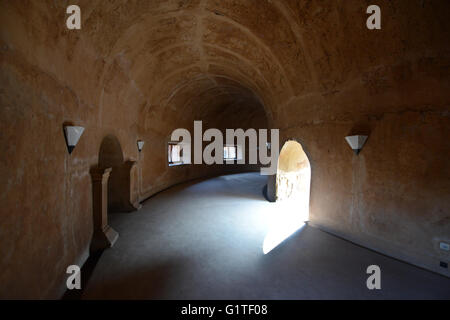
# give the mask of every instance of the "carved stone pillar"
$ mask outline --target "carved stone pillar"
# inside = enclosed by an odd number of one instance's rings
[[[102,169],[104,168],[93,168],[91,172],[93,196],[94,231],[91,247],[91,252],[93,252],[111,247],[112,247],[118,238],[118,233],[108,225],[107,215],[108,211],[108,180],[112,169],[110,168]]]
[[[138,182],[137,162],[133,160],[127,160],[124,165],[127,179],[128,179],[127,184],[129,187],[127,195],[128,201],[128,207],[129,207],[128,211],[133,211],[138,210],[142,208],[142,206],[139,202],[139,195]]]

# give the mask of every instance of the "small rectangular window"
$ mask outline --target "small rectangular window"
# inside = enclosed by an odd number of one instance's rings
[[[168,161],[169,165],[178,165],[183,164],[182,158],[183,156],[182,152],[183,150],[180,144],[173,143],[169,143],[168,146]]]
[[[237,147],[235,146],[224,146],[224,160],[237,160]]]

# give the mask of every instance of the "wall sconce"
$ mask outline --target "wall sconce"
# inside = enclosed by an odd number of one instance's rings
[[[68,151],[70,155],[77,144],[80,138],[83,133],[85,128],[80,126],[65,126],[64,129],[65,137],[68,150]]]
[[[138,140],[137,142],[137,146],[140,153],[141,152],[143,148],[145,142],[141,140]]]
[[[349,136],[345,137],[345,138],[350,146],[357,155],[358,155],[365,143],[368,137],[369,136],[361,135],[352,135],[354,136]]]

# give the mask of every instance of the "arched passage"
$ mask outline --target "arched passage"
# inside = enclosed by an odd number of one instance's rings
[[[309,160],[300,143],[293,140],[288,140],[282,147],[278,160],[277,171],[275,179],[270,178],[267,186],[275,184],[275,201],[277,202],[274,207],[276,214],[271,215],[269,223],[270,227],[263,244],[263,251],[266,255],[291,235],[305,226],[305,222],[309,220],[309,204],[310,194],[311,168]],[[270,198],[273,199],[273,192]]]
[[[122,148],[118,139],[112,135],[108,135],[103,140],[100,146],[98,168],[111,168],[112,170],[109,177],[108,184],[108,212],[118,212],[131,211],[137,209],[130,202],[132,182],[130,173],[136,161],[124,161]]]
[[[310,181],[311,183],[311,168],[309,160],[300,143],[293,140],[289,140],[284,144],[279,156],[276,179],[276,201],[290,201],[295,203],[295,210],[298,211],[299,216],[303,221],[307,221],[309,217]]]

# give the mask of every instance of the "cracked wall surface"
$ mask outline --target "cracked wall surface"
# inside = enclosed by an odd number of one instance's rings
[[[382,11],[382,30],[369,31],[365,26],[368,1],[282,0],[230,0],[126,1],[76,0],[82,11],[82,30],[70,31],[65,26],[67,2],[0,0],[0,174],[1,180],[0,249],[0,297],[27,298],[54,298],[60,296],[64,287],[65,267],[86,260],[92,229],[92,214],[90,168],[97,165],[101,142],[107,134],[117,137],[125,160],[137,160],[139,177],[134,196],[143,199],[177,183],[200,177],[255,168],[232,166],[167,166],[166,146],[172,129],[193,127],[193,120],[203,120],[205,128],[279,128],[282,142],[293,138],[300,142],[311,163],[311,188],[310,219],[312,223],[363,245],[448,276],[449,272],[439,267],[439,260],[450,260],[438,248],[439,241],[450,241],[449,102],[450,23],[448,17],[450,2],[443,0],[376,0]],[[67,121],[84,126],[85,132],[72,155],[68,156],[61,125]],[[345,141],[344,136],[364,132],[370,137],[359,156],[354,155]],[[141,154],[137,153],[136,142],[139,138],[147,142]]]

